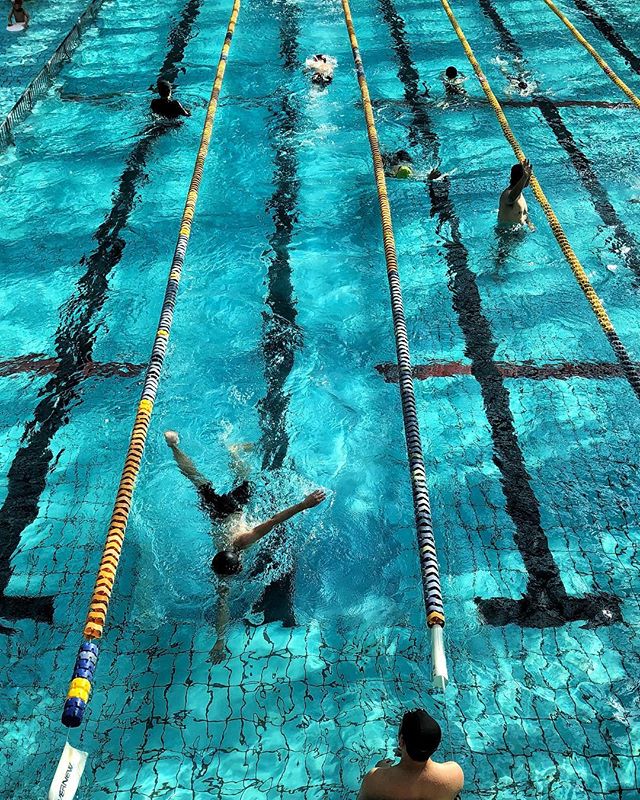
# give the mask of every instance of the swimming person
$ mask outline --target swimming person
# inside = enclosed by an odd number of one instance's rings
[[[412,165],[413,161],[409,153],[405,150],[399,150],[394,153],[383,153],[382,158],[386,177],[405,179],[412,176],[413,172]]]
[[[336,59],[330,56],[323,54],[317,54],[306,59],[305,66],[312,74],[311,79],[312,83],[323,88],[329,85],[332,81],[335,67],[337,63]]]
[[[189,479],[196,489],[203,509],[208,515],[214,527],[214,536],[218,550],[211,563],[212,570],[222,579],[238,575],[242,572],[242,553],[269,533],[276,527],[302,512],[320,504],[327,497],[323,489],[317,489],[300,502],[277,513],[265,521],[254,524],[247,523],[243,511],[251,496],[253,488],[248,479],[248,468],[238,455],[243,446],[236,445],[229,448],[232,469],[238,482],[230,492],[222,494],[216,492],[210,480],[200,473],[194,463],[179,447],[179,437],[175,431],[165,431],[165,439],[181,472]],[[228,619],[227,599],[228,587],[221,582],[216,624],[218,638],[212,652],[212,658],[218,661],[224,650],[224,635]]]
[[[182,106],[180,102],[172,98],[172,86],[167,80],[158,80],[156,89],[160,97],[152,99],[151,106],[152,112],[168,119],[176,119],[182,116],[186,117],[191,116],[190,112]]]
[[[400,757],[399,763],[395,764],[389,760],[383,760],[363,778],[358,800],[436,800],[454,800],[463,789],[464,775],[460,766],[454,761],[442,763],[433,761],[431,757],[440,745],[442,736],[440,724],[423,709],[406,712],[400,725],[396,755]]]
[[[13,0],[11,10],[8,17],[8,26],[12,26],[12,18],[17,25],[23,25],[24,31],[28,28],[30,20],[30,16],[27,11],[23,7],[23,0]]]
[[[512,167],[510,177],[510,185],[501,193],[498,214],[498,225],[503,226],[526,225],[532,230],[536,230],[529,218],[527,203],[522,192],[529,184],[532,173],[532,165],[527,158],[523,163],[518,163]]]
[[[450,96],[454,95],[468,95],[463,85],[466,79],[454,66],[448,66],[443,74],[442,79],[446,94]]]

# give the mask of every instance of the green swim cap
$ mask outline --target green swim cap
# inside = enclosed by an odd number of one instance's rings
[[[403,179],[411,177],[413,174],[412,168],[406,165],[401,165],[398,169],[395,176],[397,178]]]

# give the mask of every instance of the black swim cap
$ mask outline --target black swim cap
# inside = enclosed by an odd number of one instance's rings
[[[395,155],[395,160],[398,162],[403,162],[412,163],[412,159],[409,153],[405,150],[398,150]]]
[[[408,754],[413,761],[420,762],[426,762],[437,749],[440,744],[442,736],[441,729],[437,721],[423,709],[405,712],[400,728],[400,734],[403,739]]]
[[[211,567],[216,574],[222,576],[231,576],[239,574],[242,570],[242,563],[238,554],[232,550],[222,550],[217,553],[212,560]]]
[[[163,80],[157,80],[157,89],[159,94],[163,97],[167,97],[171,94],[172,87],[169,81]]]
[[[450,66],[446,68],[445,73],[446,77],[451,80],[455,79],[458,75],[458,73],[457,69],[453,66]]]

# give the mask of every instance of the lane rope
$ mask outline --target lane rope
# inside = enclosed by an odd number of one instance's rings
[[[562,11],[550,0],[543,0],[546,4],[566,26],[571,32],[578,42],[586,49],[609,78],[631,101],[638,108],[640,108],[640,100],[632,90],[617,74],[601,56],[598,52],[572,23]]]
[[[116,576],[136,482],[140,467],[172,324],[178,289],[194,216],[203,170],[209,147],[221,87],[225,72],[228,54],[240,7],[240,0],[234,0],[233,7],[216,72],[194,168],[183,213],[177,242],[170,270],[158,327],[145,377],[142,394],[138,406],[103,552],[84,628],[84,639],[78,654],[62,717],[63,724],[68,727],[78,727],[81,723],[91,690],[98,654],[96,642],[102,635]]]
[[[445,619],[439,571],[419,425],[414,390],[408,338],[391,216],[383,164],[370,96],[348,0],[341,0],[360,89],[372,157],[380,211],[384,251],[391,299],[391,305],[398,366],[400,394],[411,480],[424,600],[428,625],[431,631],[434,684],[439,688],[445,689],[448,678],[442,636]]]
[[[619,362],[627,379],[636,395],[640,400],[640,371],[631,358],[626,348],[619,337],[600,299],[589,280],[585,271],[569,242],[564,230],[535,175],[531,175],[530,184],[531,188],[547,219],[553,234],[581,289],[588,301]],[[526,157],[509,124],[501,106],[479,64],[467,39],[452,10],[448,0],[440,1],[462,45],[486,96],[494,111],[504,134],[519,161],[524,162]]]

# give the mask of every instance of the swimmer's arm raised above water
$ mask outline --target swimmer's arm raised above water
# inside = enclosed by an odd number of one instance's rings
[[[278,513],[266,521],[259,524],[247,531],[244,531],[235,535],[232,541],[233,547],[238,550],[242,550],[246,549],[258,541],[266,535],[276,526],[290,519],[303,511],[318,505],[326,498],[326,493],[321,489],[317,489],[309,495],[301,502]]]
[[[524,190],[529,184],[532,173],[532,166],[529,160],[527,158],[522,164],[523,170],[523,174],[520,180],[512,187],[510,187],[507,197],[507,201],[509,205],[513,205]]]

